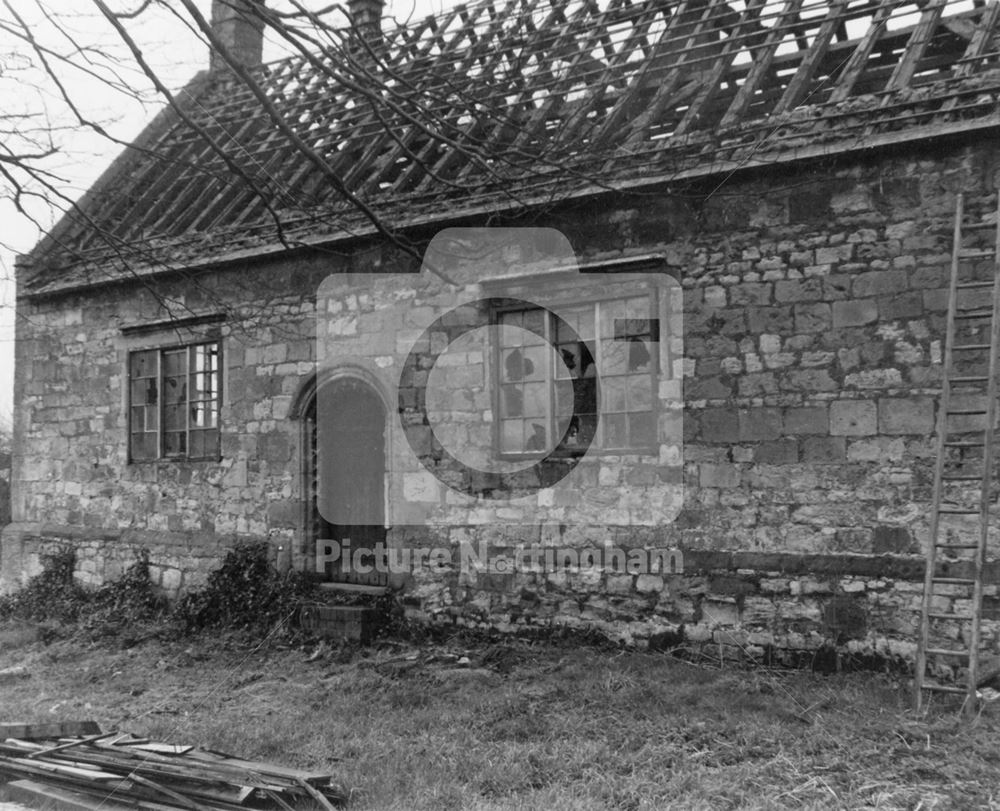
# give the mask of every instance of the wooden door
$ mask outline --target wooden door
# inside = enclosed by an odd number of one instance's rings
[[[307,415],[308,447],[310,459],[308,475],[312,543],[326,541],[337,545],[341,551],[340,559],[327,565],[325,575],[328,581],[385,586],[388,574],[375,568],[375,545],[385,542],[384,514],[385,484],[385,433],[386,413],[380,397],[367,383],[353,379],[345,379],[328,384],[333,389],[325,390],[313,402]],[[361,564],[361,572],[355,567],[355,563]]]

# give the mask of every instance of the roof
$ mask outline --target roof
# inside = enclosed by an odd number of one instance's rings
[[[609,0],[482,0],[408,26],[387,30],[377,47],[301,54],[254,70],[266,104],[236,77],[201,76],[183,94],[183,107],[197,129],[168,108],[31,257],[37,271],[23,289],[28,293],[89,284],[130,268],[196,265],[219,257],[249,255],[374,231],[373,222],[343,195],[353,195],[394,229],[469,213],[513,209],[579,195],[994,126],[1000,123],[999,0],[980,6],[969,0]],[[277,127],[267,107],[289,126]]]

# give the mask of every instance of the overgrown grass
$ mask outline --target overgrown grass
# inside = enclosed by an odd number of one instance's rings
[[[824,676],[788,671],[723,671],[697,666],[662,655],[510,641],[477,648],[442,644],[417,647],[389,640],[369,650],[333,646],[325,657],[307,663],[307,649],[247,646],[226,633],[206,633],[192,641],[150,641],[127,651],[100,652],[71,641],[28,645],[0,656],[0,665],[23,664],[34,674],[29,680],[0,686],[4,715],[32,720],[93,717],[102,724],[180,743],[194,743],[296,766],[330,772],[355,791],[351,808],[407,811],[548,809],[730,809],[798,808],[967,809],[1000,807],[996,710],[990,706],[968,727],[958,718],[956,704],[919,719],[909,712],[906,686],[883,675]],[[459,654],[471,658],[471,668],[451,664]]]

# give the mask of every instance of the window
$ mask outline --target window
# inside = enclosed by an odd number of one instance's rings
[[[218,459],[220,447],[218,421],[220,401],[220,346],[217,342],[132,352],[129,357],[130,402],[129,406],[130,460],[137,461],[163,458],[178,459]]]
[[[650,294],[559,309],[559,316],[541,308],[501,309],[495,314],[499,337],[497,351],[499,443],[502,454],[544,454],[553,450],[567,455],[590,448],[609,450],[650,450],[657,444],[656,377],[659,354],[658,320],[649,316],[656,304]]]

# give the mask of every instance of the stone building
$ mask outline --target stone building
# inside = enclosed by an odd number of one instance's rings
[[[398,28],[357,0],[353,28],[337,47],[260,66],[260,16],[215,2],[213,69],[197,77],[19,267],[13,522],[4,532],[0,565],[6,590],[36,571],[45,549],[71,543],[87,583],[113,578],[146,547],[157,582],[172,595],[199,583],[237,540],[267,540],[280,567],[323,568],[325,578],[396,589],[408,613],[425,620],[511,628],[558,625],[595,627],[621,639],[710,641],[758,652],[772,646],[811,655],[826,645],[864,655],[909,655],[921,596],[955,197],[964,192],[968,217],[987,222],[997,209],[998,3],[886,0],[818,3],[616,0],[606,3],[481,2]],[[545,565],[475,571],[424,556],[406,572],[343,571],[333,559],[350,542],[355,550],[484,548],[516,557],[520,547],[652,553],[646,568]],[[503,463],[484,470],[478,457],[489,450]],[[999,603],[995,586],[987,586],[987,617]]]

